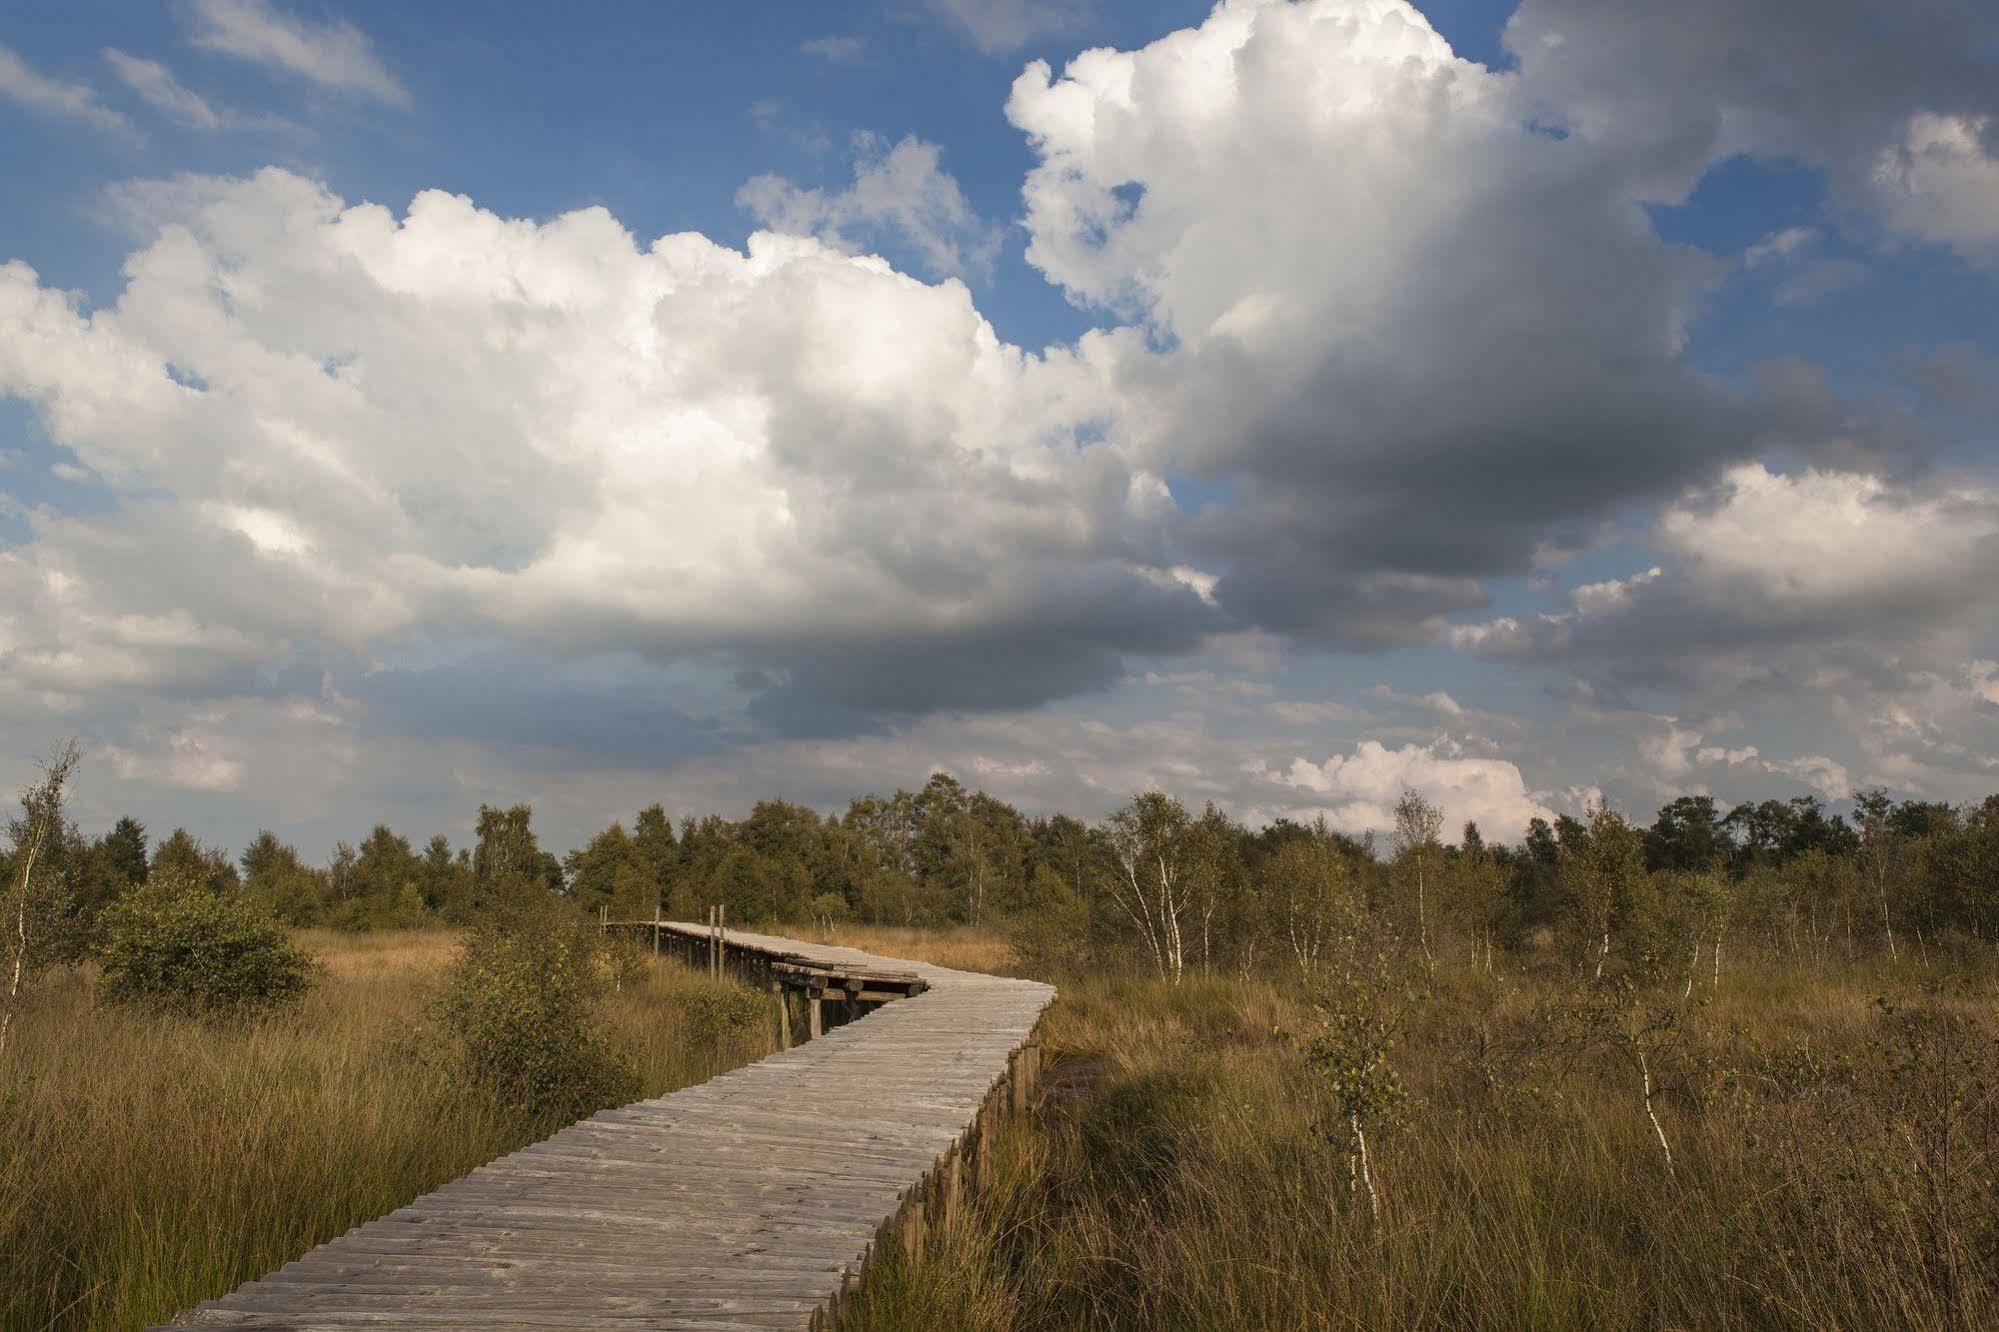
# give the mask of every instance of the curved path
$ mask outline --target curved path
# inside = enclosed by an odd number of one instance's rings
[[[325,1244],[280,1270],[181,1315],[176,1325],[255,1328],[814,1328],[832,1326],[876,1244],[920,1242],[924,1227],[950,1214],[968,1175],[982,1172],[995,1116],[1025,1096],[1038,1056],[1032,1033],[1055,992],[1050,986],[880,957],[850,949],[731,931],[724,946],[731,968],[753,974],[811,972],[821,985],[861,976],[918,977],[917,991],[798,1046],[695,1087],[594,1115]],[[706,949],[703,926],[646,923],[628,928]]]

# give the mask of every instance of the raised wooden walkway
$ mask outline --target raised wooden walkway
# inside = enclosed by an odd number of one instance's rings
[[[1033,1033],[1053,987],[731,930],[722,957],[739,974],[848,997],[849,1011],[880,1003],[861,1018],[702,1085],[592,1116],[321,1246],[269,1276],[180,1315],[176,1325],[255,1328],[830,1328],[878,1244],[916,1244],[984,1170],[996,1116],[1025,1104],[1039,1058]],[[625,926],[684,953],[709,948],[704,926],[648,922]]]

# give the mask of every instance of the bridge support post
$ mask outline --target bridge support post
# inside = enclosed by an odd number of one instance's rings
[[[954,1225],[958,1215],[962,1191],[962,1152],[955,1146],[947,1155],[946,1160],[939,1173],[939,1197],[940,1225],[947,1229]]]
[[[815,1040],[823,1035],[824,1028],[822,1007],[824,1000],[817,991],[809,993],[808,1005],[809,1009],[809,1037]]]
[[[772,981],[770,989],[778,1001],[779,1044],[782,1051],[792,1048],[792,1039],[789,994],[781,982]]]
[[[911,1198],[904,1206],[901,1239],[905,1256],[912,1260],[919,1257],[923,1249],[927,1231],[927,1212],[926,1199],[920,1195]]]
[[[996,1098],[990,1098],[978,1114],[973,1131],[972,1152],[972,1172],[973,1187],[983,1191],[992,1186],[992,1149],[995,1130]]]

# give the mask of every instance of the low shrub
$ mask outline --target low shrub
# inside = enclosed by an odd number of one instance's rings
[[[188,874],[170,869],[127,891],[100,914],[101,995],[114,1002],[149,1004],[186,1011],[270,1009],[296,1003],[310,989],[319,971],[315,961],[292,942],[278,921],[232,891],[218,890]]]
[[[637,1097],[638,1076],[597,1031],[593,1011],[609,980],[596,933],[557,906],[544,911],[509,914],[499,923],[482,926],[467,938],[450,967],[439,1016],[455,1042],[458,1072],[507,1107],[544,1122],[567,1122]]]
[[[691,993],[686,1000],[682,1017],[685,1039],[696,1048],[706,1048],[745,1032],[768,1025],[772,1019],[773,1002],[765,995],[741,986],[732,985]]]

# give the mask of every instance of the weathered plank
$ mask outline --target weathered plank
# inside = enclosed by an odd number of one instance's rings
[[[1052,987],[730,929],[722,946],[729,969],[832,1000],[857,994],[884,1004],[854,1021],[822,1029],[821,1000],[809,1000],[810,1040],[693,1088],[601,1113],[498,1160],[314,1250],[263,1279],[181,1314],[178,1326],[308,1329],[379,1328],[802,1328],[830,1326],[877,1242],[896,1230],[906,1244],[955,1207],[966,1155],[981,1169],[991,1109],[1020,1108],[1038,1060],[1032,1037]],[[709,963],[714,927],[651,920],[624,927],[698,965]]]

